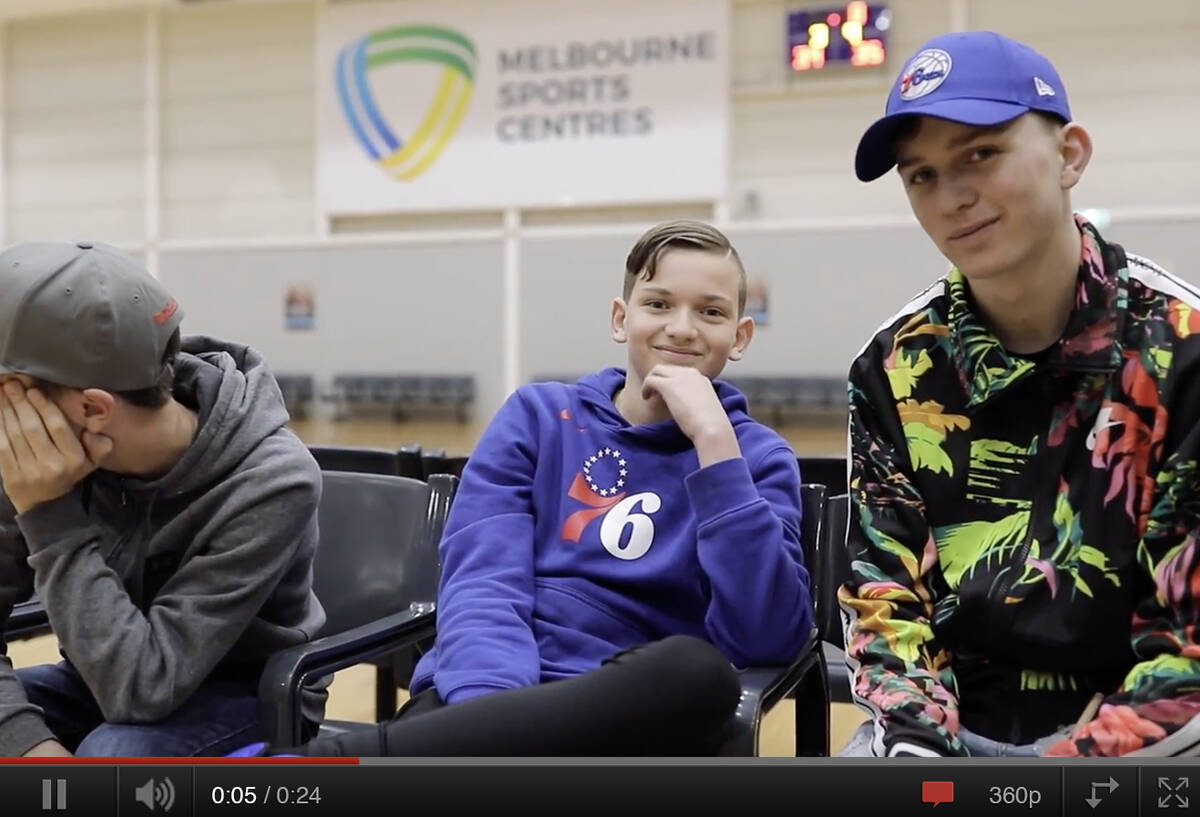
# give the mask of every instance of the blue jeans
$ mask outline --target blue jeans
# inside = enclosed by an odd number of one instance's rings
[[[132,724],[106,722],[98,705],[83,679],[69,662],[18,669],[16,673],[30,702],[42,709],[47,726],[67,749],[79,756],[108,757],[137,757],[222,756],[243,745],[262,739],[258,722],[258,698],[253,684],[218,681],[206,682],[170,716],[157,722]]]

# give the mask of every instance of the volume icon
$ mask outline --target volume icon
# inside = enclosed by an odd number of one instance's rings
[[[170,778],[165,778],[160,782],[151,777],[147,782],[135,789],[135,800],[143,805],[152,812],[157,808],[168,813],[173,807],[175,800],[175,788]]]

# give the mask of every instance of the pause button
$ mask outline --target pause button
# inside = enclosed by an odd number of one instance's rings
[[[67,781],[63,778],[42,778],[42,803],[41,807],[43,811],[50,811],[55,810],[62,811],[67,809]]]

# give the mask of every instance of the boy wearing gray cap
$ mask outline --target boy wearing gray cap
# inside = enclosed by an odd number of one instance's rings
[[[1091,138],[1071,117],[1065,89],[1054,67],[1031,48],[989,31],[937,36],[906,62],[888,97],[886,115],[865,131],[855,160],[858,177],[867,182],[896,167],[918,222],[954,268],[884,323],[850,368],[851,580],[840,590],[855,697],[873,716],[843,750],[843,755],[1009,755],[1156,756],[1196,754],[1200,745],[1200,501],[1200,293],[1151,262],[1127,252],[1071,210],[1070,195],[1092,156]]]
[[[15,604],[38,592],[66,660],[14,672],[0,643],[0,755],[65,753],[98,756],[221,755],[258,735],[256,683],[270,653],[310,638],[324,622],[324,613],[310,586],[321,475],[304,445],[285,427],[288,417],[277,385],[257,351],[206,337],[180,338],[181,308],[134,259],[105,244],[22,243],[0,254],[0,584],[0,630]],[[310,718],[320,719],[320,693],[309,700]]]

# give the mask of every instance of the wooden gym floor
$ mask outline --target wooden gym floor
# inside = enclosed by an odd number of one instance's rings
[[[477,422],[462,424],[421,420],[402,423],[369,419],[340,422],[314,419],[292,423],[293,430],[307,443],[395,447],[416,443],[425,448],[442,448],[449,454],[469,454],[485,423]],[[337,674],[331,689],[326,716],[337,719],[371,722],[374,711],[374,668],[366,665],[349,668]],[[800,455],[841,455],[845,449],[845,428],[841,423],[822,420],[778,429]],[[764,756],[791,756],[794,750],[792,701],[784,701],[764,719],[759,753]],[[9,645],[9,655],[16,667],[59,661],[56,639],[49,635],[15,642]],[[862,712],[852,705],[833,704],[830,746],[835,753],[864,718]]]

